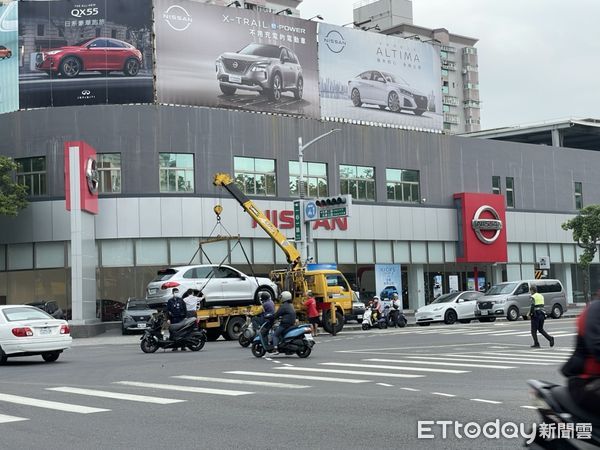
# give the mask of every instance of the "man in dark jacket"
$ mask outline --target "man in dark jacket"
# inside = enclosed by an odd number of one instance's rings
[[[168,301],[166,307],[167,315],[169,324],[175,324],[180,322],[186,318],[187,312],[186,304],[184,300],[178,296],[179,291],[175,287],[172,292],[173,296]],[[182,351],[185,351],[185,346],[181,346]],[[177,346],[171,350],[173,351],[177,351]]]
[[[292,304],[292,294],[288,291],[283,291],[281,294],[281,305],[275,314],[274,319],[280,318],[280,325],[275,330],[273,336],[273,347],[277,350],[273,353],[276,355],[280,353],[277,347],[279,342],[287,330],[294,326],[296,321],[296,313]]]
[[[598,414],[598,406],[600,402],[600,299],[591,302],[579,317],[577,321],[578,332],[575,351],[562,369],[563,376],[569,377],[568,384],[570,394],[578,405],[589,412]]]

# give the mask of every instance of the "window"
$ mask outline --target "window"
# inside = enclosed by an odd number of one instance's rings
[[[328,196],[327,169],[327,165],[324,163],[311,163],[303,162],[303,168],[304,182],[306,185],[306,190],[305,194],[309,197],[321,197]],[[289,161],[289,177],[290,195],[295,196],[299,196],[298,184],[299,172],[299,163],[296,161]]]
[[[512,208],[516,207],[515,206],[514,191],[514,178],[512,177],[506,177],[506,197],[507,207]]]
[[[387,191],[387,196],[388,200],[406,202],[419,202],[420,198],[420,177],[419,171],[415,170],[395,169],[386,169]]]
[[[112,29],[111,32],[111,38],[117,38],[117,31],[116,29]]]
[[[35,157],[31,158],[14,159],[17,165],[17,183],[28,187],[28,195],[33,196],[46,195],[46,161],[45,157]]]
[[[445,51],[440,51],[440,55],[442,59],[447,59],[448,57],[448,53]]]
[[[374,167],[368,167],[345,165],[340,165],[340,192],[342,195],[351,194],[354,199],[358,200],[375,201],[375,184]]]
[[[447,94],[449,93],[449,89],[448,86],[442,86],[442,92],[443,94]]]
[[[96,28],[95,31],[95,37],[100,37],[101,35],[101,28]]]
[[[234,167],[235,179],[238,186],[245,194],[249,195],[272,196],[276,196],[276,183],[275,160],[268,159],[241,157],[234,157]]]
[[[575,206],[576,210],[579,210],[583,208],[583,202],[582,183],[580,182],[574,182],[575,200]]]
[[[441,69],[441,72],[442,76],[448,76],[449,74],[448,70],[446,69]]]
[[[450,106],[445,104],[443,106],[443,112],[449,112],[450,110]]]
[[[194,192],[194,167],[193,154],[159,153],[159,168],[160,192]]]
[[[492,176],[492,193],[495,194],[501,194],[501,177],[499,176]]]
[[[44,25],[42,24],[38,24],[37,27],[37,36],[44,36]]]
[[[99,176],[99,184],[98,193],[121,193],[121,153],[106,153],[97,155],[97,165]]]

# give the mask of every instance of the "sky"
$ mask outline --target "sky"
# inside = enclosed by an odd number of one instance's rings
[[[600,0],[413,0],[413,24],[429,28],[445,28],[451,33],[477,38],[479,68],[482,129],[537,123],[570,118],[600,118],[600,29],[597,22],[600,17]],[[356,0],[304,0],[300,7],[301,17],[307,19],[317,14],[323,16],[325,22],[342,25],[353,21],[352,6]]]

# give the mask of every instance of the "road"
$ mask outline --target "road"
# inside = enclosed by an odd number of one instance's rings
[[[55,363],[44,363],[39,356],[10,360],[2,369],[0,384],[0,426],[3,448],[85,449],[224,448],[327,448],[331,449],[376,448],[430,449],[435,448],[519,448],[523,439],[458,438],[453,435],[443,440],[441,426],[434,426],[427,434],[435,434],[435,439],[418,439],[418,421],[450,420],[483,424],[494,421],[530,424],[536,421],[536,412],[531,407],[525,380],[537,378],[560,382],[559,367],[571,352],[575,333],[574,318],[547,321],[547,330],[556,336],[555,348],[530,349],[529,323],[524,321],[431,326],[369,331],[344,331],[337,336],[319,335],[312,355],[306,359],[290,356],[257,358],[234,342],[209,342],[201,352],[162,352],[149,355],[140,352],[138,336],[107,335],[102,337],[75,340],[74,346]]]

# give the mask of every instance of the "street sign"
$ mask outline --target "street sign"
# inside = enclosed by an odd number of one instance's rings
[[[294,223],[295,237],[295,241],[298,242],[302,241],[302,227],[304,222],[302,219],[302,200],[294,200]]]
[[[546,269],[546,270],[550,269],[550,260],[549,256],[542,256],[538,258],[538,268],[541,269]]]
[[[352,196],[348,194],[338,196],[313,200],[305,201],[304,210],[304,219],[306,222],[325,219],[344,217],[350,216],[352,201]]]
[[[308,201],[305,201],[304,209],[305,215],[305,220],[308,221],[314,220],[317,216],[317,207],[315,201],[311,200],[306,200]]]
[[[324,209],[320,209],[319,212],[319,217],[320,219],[331,218],[340,217],[344,217],[348,215],[347,207],[342,207],[340,208]]]

